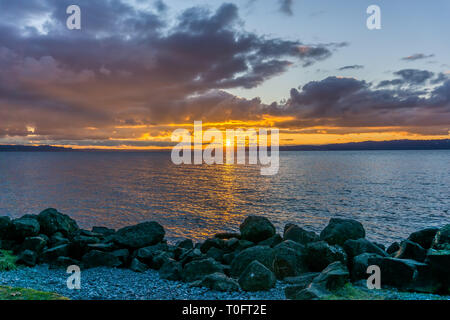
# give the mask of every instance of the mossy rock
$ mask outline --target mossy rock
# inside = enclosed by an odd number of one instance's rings
[[[0,300],[70,300],[67,298],[59,295],[55,293],[38,291],[37,290],[21,288],[14,288],[6,286],[0,286]]]

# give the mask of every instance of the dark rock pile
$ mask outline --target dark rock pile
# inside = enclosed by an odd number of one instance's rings
[[[29,266],[46,263],[54,267],[65,267],[78,264],[82,269],[101,266],[127,268],[137,272],[143,272],[150,268],[158,270],[161,278],[176,281],[182,281],[219,291],[251,291],[270,290],[278,279],[289,284],[284,291],[288,299],[319,299],[331,294],[348,283],[368,279],[367,268],[373,264],[380,268],[382,286],[417,292],[448,294],[450,282],[450,223],[441,228],[430,228],[415,232],[402,242],[392,244],[386,251],[384,246],[367,240],[362,224],[354,220],[333,218],[319,235],[292,224],[286,225],[283,236],[279,235],[271,222],[264,217],[250,216],[240,225],[240,233],[221,233],[199,244],[187,239],[171,246],[164,239],[165,233],[164,228],[156,222],[146,222],[123,228],[117,231],[103,227],[94,227],[91,231],[80,229],[74,220],[54,209],[46,209],[38,215],[28,215],[12,220],[8,217],[0,217],[0,248],[13,251],[18,257],[18,263]]]

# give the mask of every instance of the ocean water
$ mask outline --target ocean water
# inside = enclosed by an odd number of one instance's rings
[[[168,239],[190,238],[199,240],[220,231],[236,231],[246,215],[262,215],[270,219],[281,233],[286,223],[296,223],[310,230],[320,232],[331,217],[353,218],[363,223],[369,239],[386,244],[406,237],[412,232],[422,228],[450,223],[450,150],[433,151],[370,151],[280,152],[280,172],[274,176],[261,176],[258,166],[228,165],[201,166],[187,165],[176,166],[170,162],[170,153],[71,152],[50,153],[28,152],[0,153],[0,214],[18,218],[24,214],[36,214],[47,207],[53,207],[77,220],[81,227],[88,228],[97,225],[117,228],[150,220],[157,221],[163,225]]]

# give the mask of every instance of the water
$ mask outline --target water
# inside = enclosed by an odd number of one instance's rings
[[[285,223],[294,222],[318,233],[324,228],[330,217],[352,218],[361,221],[366,229],[368,238],[386,244],[403,238],[421,228],[449,223],[450,191],[449,150],[435,151],[280,152],[280,173],[274,176],[261,176],[258,167],[237,165],[193,166],[176,166],[171,163],[169,153],[112,153],[108,152],[20,153],[0,153],[0,215],[18,217],[28,213],[36,214],[48,207],[53,207],[77,220],[81,227],[88,228],[97,225],[117,228],[149,220],[156,220],[165,227],[169,241],[184,237],[200,240],[217,232],[237,230],[244,217],[251,214],[267,216],[281,232]]]

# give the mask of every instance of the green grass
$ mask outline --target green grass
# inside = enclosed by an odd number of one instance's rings
[[[323,300],[383,300],[386,298],[381,295],[374,295],[369,292],[371,291],[361,289],[354,287],[352,284],[348,283],[345,286],[337,290],[330,295],[323,298]]]
[[[13,255],[12,256],[12,252],[4,250],[0,250],[0,271],[7,271],[14,270],[17,268],[16,263],[17,258]]]
[[[0,300],[69,300],[69,299],[59,295],[55,293],[38,291],[37,290],[20,288],[13,288],[5,286],[0,286]]]

